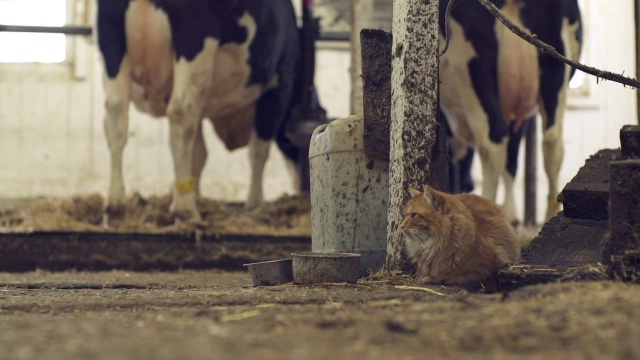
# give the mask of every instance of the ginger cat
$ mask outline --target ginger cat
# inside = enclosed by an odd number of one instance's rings
[[[422,192],[414,189],[410,191],[412,198],[405,204],[405,216],[401,226],[405,241],[406,249],[411,260],[417,267],[416,279],[419,283],[433,284],[457,285],[474,289],[484,286],[490,288],[495,287],[494,276],[498,269],[504,265],[517,263],[520,258],[520,245],[514,229],[506,216],[496,204],[479,196],[467,194],[451,195],[436,190],[427,185]]]

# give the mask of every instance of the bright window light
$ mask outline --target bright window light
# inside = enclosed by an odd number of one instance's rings
[[[579,88],[585,84],[586,78],[585,73],[581,71],[577,70],[576,71],[571,79],[569,83],[569,88],[574,89],[575,89]]]
[[[0,32],[0,62],[31,62],[54,63],[64,62],[66,55],[66,46],[65,35],[59,34]],[[63,26],[66,21],[66,0],[0,0],[0,24],[5,25],[57,26]]]

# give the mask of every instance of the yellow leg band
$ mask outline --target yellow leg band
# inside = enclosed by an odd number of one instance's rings
[[[182,194],[187,193],[194,190],[196,185],[196,182],[194,178],[188,178],[186,179],[175,183],[175,189],[177,193]]]
[[[548,207],[551,208],[556,208],[560,206],[560,202],[556,201],[558,200],[554,198],[555,199],[549,199],[548,202]]]

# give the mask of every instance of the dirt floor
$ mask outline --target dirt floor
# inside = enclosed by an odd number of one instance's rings
[[[243,271],[208,270],[203,271],[155,272],[114,271],[98,272],[56,272],[0,273],[0,359],[192,359],[205,357],[219,359],[422,359],[426,358],[469,359],[573,359],[640,358],[640,286],[609,281],[565,282],[525,287],[508,293],[486,294],[470,293],[458,288],[441,286],[421,287],[402,274],[380,273],[354,284],[325,284],[306,286],[288,284],[271,287],[252,287],[249,275]],[[196,225],[198,231],[211,234],[222,233],[292,235],[310,236],[310,206],[306,197],[284,197],[254,210],[246,210],[239,206],[206,200],[198,204],[205,221]],[[98,194],[65,199],[43,198],[0,211],[0,232],[27,232],[35,230],[110,231],[101,226],[103,200]],[[144,198],[135,194],[129,200],[130,211],[124,231],[159,234],[194,230],[174,224],[168,216],[169,196]]]
[[[435,358],[494,359],[509,358],[544,359],[573,359],[640,358],[640,286],[614,282],[571,282],[526,287],[507,294],[470,294],[456,288],[414,286],[408,278],[390,274],[359,281],[357,285],[335,284],[304,286],[288,284],[271,287],[252,287],[248,273],[218,271],[157,273],[113,272],[82,273],[69,272],[53,273],[0,273],[0,351],[2,359],[193,359],[203,357],[221,359],[415,359]]]

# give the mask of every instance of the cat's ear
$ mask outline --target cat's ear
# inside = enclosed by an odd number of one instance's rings
[[[442,211],[444,208],[445,200],[441,193],[440,193],[428,185],[425,185],[424,190],[424,197],[427,203],[433,208],[438,211]]]
[[[418,190],[412,187],[411,189],[410,187],[410,194],[412,198],[417,197],[423,194]]]

